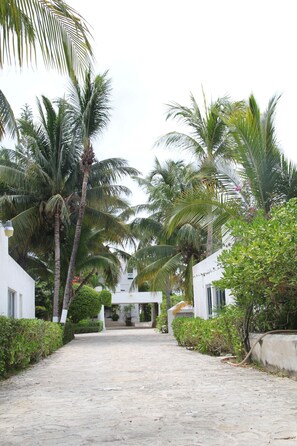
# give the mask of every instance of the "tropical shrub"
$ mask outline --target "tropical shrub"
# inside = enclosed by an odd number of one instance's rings
[[[102,305],[107,306],[111,306],[112,294],[110,291],[106,290],[101,290],[99,294],[100,296],[100,301]]]
[[[242,313],[239,308],[232,306],[227,308],[218,316],[212,319],[206,320],[199,318],[185,318],[179,317],[175,318],[172,324],[174,335],[179,345],[196,350],[202,353],[213,355],[218,355],[228,353],[239,356],[243,354],[243,347],[241,339],[240,330],[242,322]]]
[[[25,368],[30,364],[36,362],[42,358],[47,356],[62,346],[63,330],[61,326],[53,323],[35,319],[11,319],[0,315],[0,376],[4,377],[11,371]]]
[[[94,317],[98,317],[97,316],[101,309],[100,293],[99,293],[92,288],[87,286],[83,286],[79,291],[73,300],[70,305],[68,314],[73,323],[77,323],[81,320]],[[76,285],[74,288],[78,286]]]
[[[67,320],[66,323],[61,325],[63,329],[63,345],[67,344],[68,343],[74,339],[75,331],[75,325],[69,320]]]
[[[53,288],[51,284],[43,281],[37,280],[35,287],[35,314],[37,318],[45,320],[50,320],[52,313],[52,302]]]
[[[75,324],[75,332],[76,334],[85,333],[90,333],[101,332],[103,329],[103,322],[98,320],[86,319],[84,319]]]
[[[297,301],[296,297],[297,275],[295,274],[297,258],[297,199],[292,199],[286,204],[273,208],[268,219],[261,211],[251,222],[239,220],[232,222],[230,226],[235,242],[231,249],[223,251],[219,259],[224,271],[222,279],[215,283],[217,287],[230,289],[238,306],[243,309],[245,315],[243,327],[243,334],[246,349],[249,350],[248,335],[251,330],[259,332],[280,329],[297,329]]]

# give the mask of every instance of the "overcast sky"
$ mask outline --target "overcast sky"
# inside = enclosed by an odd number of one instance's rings
[[[227,94],[233,99],[245,99],[253,92],[262,108],[266,107],[269,98],[275,94],[282,94],[277,110],[277,134],[282,148],[289,158],[297,162],[297,154],[295,136],[295,110],[297,102],[297,75],[296,50],[297,34],[295,4],[293,0],[276,1],[272,0],[202,0],[151,0],[147,2],[136,0],[67,0],[70,4],[82,14],[91,26],[94,39],[93,45],[96,58],[96,74],[108,70],[112,81],[112,120],[104,135],[94,144],[97,158],[118,157],[126,158],[130,164],[146,174],[152,167],[155,155],[162,160],[172,157],[179,159],[185,155],[152,148],[156,139],[168,131],[178,129],[174,122],[165,122],[166,104],[173,100],[188,106],[190,91],[200,102],[202,84],[208,101]],[[47,72],[40,63],[37,70],[23,69],[21,73],[14,68],[6,68],[0,72],[0,87],[10,102],[16,114],[24,103],[35,104],[35,97],[44,94],[51,98],[63,95],[67,88],[67,80],[53,71]],[[134,205],[143,198],[134,187]]]

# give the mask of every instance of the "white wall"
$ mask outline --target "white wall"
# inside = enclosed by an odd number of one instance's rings
[[[297,335],[289,334],[271,334],[264,337],[255,347],[252,354],[252,358],[260,362],[269,369],[275,369],[280,370],[294,376],[297,376],[297,354],[296,350],[297,342]],[[250,341],[252,347],[261,334],[250,334]]]
[[[122,263],[121,270],[121,275],[117,286],[116,287],[116,293],[121,292],[129,292],[133,279],[136,277],[137,273],[136,269],[133,269],[131,273],[126,270],[126,265],[123,261]],[[137,291],[137,287],[135,287],[135,291]]]
[[[14,292],[15,308],[15,318],[35,318],[35,282],[8,254],[8,239],[4,234],[4,230],[0,226],[0,315],[8,316],[8,291],[10,290]]]
[[[222,277],[222,268],[218,266],[217,259],[223,250],[221,249],[205,259],[193,267],[193,277],[194,299],[194,305],[195,317],[200,317],[204,319],[209,319],[207,289],[210,285],[212,294],[213,311],[215,311],[216,304],[215,295],[215,288],[212,282],[218,280]],[[226,305],[233,303],[233,298],[229,290],[225,290]]]

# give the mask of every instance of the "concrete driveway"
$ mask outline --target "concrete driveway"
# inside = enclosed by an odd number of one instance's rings
[[[32,368],[0,384],[0,445],[44,446],[67,445],[129,445],[220,446],[266,446],[297,446],[297,381],[271,376],[250,368],[235,368],[221,362],[219,358],[208,357],[179,347],[171,336],[156,333],[151,329],[110,331],[103,333],[77,336],[75,340]]]

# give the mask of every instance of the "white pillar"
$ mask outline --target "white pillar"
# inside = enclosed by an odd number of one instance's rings
[[[102,305],[101,309],[98,315],[98,320],[101,321],[102,321],[103,325],[103,330],[105,330],[106,329],[105,324],[105,316],[104,305]]]

